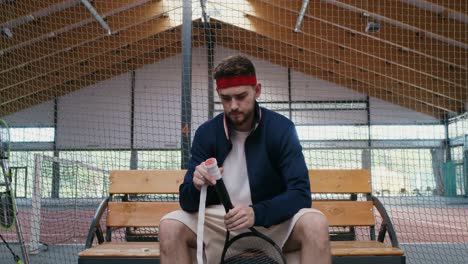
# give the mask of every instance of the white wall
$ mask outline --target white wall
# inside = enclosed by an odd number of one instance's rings
[[[17,112],[5,117],[4,120],[7,122],[9,126],[16,127],[54,127],[54,101],[52,100],[47,102],[46,102],[21,111]]]
[[[370,99],[371,113],[370,111],[371,116],[370,118],[372,123],[381,124],[398,124],[402,123],[405,124],[426,123],[439,122],[436,118],[422,113],[410,110],[401,106],[389,103],[380,99],[371,97]]]
[[[127,73],[77,91],[71,93],[65,96],[60,97],[58,101],[58,115],[57,148],[63,148],[93,149],[98,148],[130,148],[130,74]]]
[[[135,94],[135,148],[149,148],[180,147],[180,137],[177,132],[180,128],[180,121],[181,89],[180,91],[181,81],[180,66],[181,56],[179,55],[162,60],[155,64],[144,66],[136,71]]]

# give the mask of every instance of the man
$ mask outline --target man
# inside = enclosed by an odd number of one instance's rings
[[[191,263],[191,249],[196,248],[196,235],[197,215],[202,185],[208,185],[204,236],[205,256],[208,263],[219,263],[223,245],[226,228],[235,234],[253,226],[274,240],[286,252],[300,251],[300,263],[331,263],[328,224],[324,215],[317,210],[311,208],[311,199],[308,172],[294,125],[290,120],[277,113],[258,106],[257,100],[261,93],[261,85],[256,79],[254,66],[248,58],[241,56],[233,56],[225,59],[216,67],[214,76],[217,86],[217,91],[225,112],[199,126],[194,136],[188,170],[184,180],[180,187],[180,204],[183,210],[173,212],[163,217],[160,226],[161,263]],[[215,178],[207,172],[203,164],[205,160],[215,156],[223,173],[223,179],[232,201],[234,208],[225,214],[214,188]]]

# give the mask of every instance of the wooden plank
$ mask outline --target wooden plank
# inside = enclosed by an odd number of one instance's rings
[[[108,36],[99,23],[95,21],[55,36],[38,42],[34,42],[29,45],[7,52],[1,57],[2,63],[0,63],[0,73],[36,60],[44,59],[61,51],[68,50],[98,39]],[[176,8],[171,11],[170,6],[162,4],[164,1],[153,1],[108,17],[107,16],[106,21],[110,28],[115,32],[121,31],[133,26],[147,22],[153,19],[157,19],[163,14],[170,11],[176,13]],[[175,24],[168,27],[169,28],[181,23],[176,19],[169,21]]]
[[[156,258],[160,256],[159,242],[106,242],[91,248],[87,249],[79,253],[80,258],[81,257],[152,257]],[[403,255],[404,251],[400,249],[391,247],[382,243],[374,241],[331,241],[331,256],[346,256],[389,255]]]
[[[306,16],[302,21],[300,33],[308,35],[332,44],[338,44],[345,49],[362,54],[362,56],[369,57],[371,61],[380,60],[394,64],[399,66],[406,74],[399,74],[399,79],[405,81],[405,78],[411,79],[415,84],[422,85],[419,81],[426,79],[421,76],[427,76],[432,81],[423,85],[433,87],[442,86],[446,86],[450,84],[459,85],[465,88],[468,83],[468,71],[459,68],[455,69],[451,69],[451,64],[424,55],[409,49],[404,50],[399,46],[373,37],[365,32],[351,31],[347,29],[314,17]],[[269,22],[281,25],[291,29],[295,27],[297,12],[258,1],[250,1],[252,12],[244,5],[239,5],[238,9],[252,15]],[[392,71],[397,72],[394,68]]]
[[[170,212],[180,209],[179,202],[175,201],[176,202],[109,202],[109,208],[106,219],[106,226],[111,227],[155,227],[159,226],[160,220],[163,216]]]
[[[12,3],[8,3],[8,1],[1,1],[6,3],[0,4],[0,25],[8,21],[24,16],[37,12],[41,10],[60,3],[64,2],[64,0],[41,0],[39,1],[35,1],[32,3],[29,1],[12,1]]]
[[[179,186],[183,181],[186,171],[187,170],[114,170],[110,172],[110,188],[109,193],[112,194],[177,194],[179,191]]]
[[[271,62],[285,67],[289,67],[300,72],[328,81],[335,83],[354,90],[380,99],[395,104],[441,119],[447,111],[422,102],[414,98],[404,97],[382,88],[381,86],[375,86],[361,80],[353,79],[336,71],[322,69],[316,66],[313,61],[306,62],[297,60],[289,57],[287,53],[278,53],[269,51],[268,46],[259,47],[259,44],[254,41],[247,42],[243,42],[238,38],[227,38],[230,40],[222,40],[218,41],[218,45],[241,51],[252,56],[263,58]],[[259,39],[262,41],[266,39],[258,35],[255,39]],[[228,25],[223,24],[223,31]],[[236,34],[242,34],[237,31]]]
[[[141,55],[156,49],[174,46],[176,46],[179,40],[176,36],[172,36],[156,41],[154,39],[150,38],[122,47],[116,50],[112,50],[98,56],[93,57],[88,61],[83,61],[63,68],[58,71],[47,74],[39,78],[35,78],[28,81],[4,90],[0,90],[0,104],[4,104],[39,92],[55,85],[59,85],[70,80],[76,79],[96,71],[102,68],[108,68],[108,67]],[[166,36],[173,34],[171,33],[167,33]]]
[[[0,38],[0,49],[8,49],[25,42],[30,41],[52,32],[60,32],[67,29],[69,30],[91,22],[95,22],[95,18],[87,8],[82,3],[76,3],[76,5],[50,14],[26,23],[20,25],[14,28],[14,38],[10,39]],[[98,13],[103,17],[107,17],[126,7],[133,7],[141,4],[141,0],[115,0],[111,1],[94,1],[92,4]]]
[[[363,170],[340,170],[342,169],[334,170],[322,170],[314,169],[309,171],[309,176],[311,188],[312,193],[316,194],[325,193],[372,193],[371,182],[371,175],[369,170],[361,169]]]
[[[354,70],[355,74],[359,74],[365,77],[378,77],[378,83],[389,89],[399,90],[402,92],[409,90],[413,90],[418,93],[427,94],[427,97],[432,99],[438,96],[444,97],[445,99],[463,102],[465,94],[465,87],[447,84],[445,89],[432,85],[433,79],[431,76],[417,76],[408,68],[403,68],[398,65],[374,56],[369,56],[368,54],[347,48],[339,43],[327,42],[315,36],[294,33],[290,28],[267,21],[257,17],[249,16],[241,19],[238,18],[228,21],[237,27],[253,32],[270,39],[279,41],[288,45],[302,49],[322,58],[328,60],[329,67],[347,68],[342,70],[348,72],[350,68]],[[441,106],[448,110],[453,111],[452,104],[448,102]],[[311,58],[304,53],[304,58]],[[268,46],[268,48],[278,48],[275,46]],[[337,63],[330,63],[330,60]],[[225,20],[225,18],[220,18],[220,20]]]
[[[375,226],[375,221],[374,214],[372,209],[374,204],[370,201],[336,201],[316,200],[312,200],[312,208],[318,209],[325,214],[331,227],[342,226]]]
[[[398,101],[404,98],[421,102],[448,112],[457,112],[462,106],[462,102],[446,96],[442,97],[438,95],[410,84],[402,82],[395,78],[391,78],[385,74],[373,72],[373,71],[363,67],[359,64],[342,63],[342,61],[314,52],[310,49],[296,46],[290,42],[285,43],[281,41],[263,37],[251,31],[237,29],[237,42],[243,42],[242,47],[254,46],[257,51],[255,56],[262,56],[262,53],[266,50],[289,57],[296,61],[308,63],[324,70],[336,73],[347,78],[357,80],[368,84],[373,87],[379,88],[392,93],[400,97]],[[219,34],[225,38],[234,30],[227,26],[223,26],[223,30]],[[295,43],[300,43],[302,40],[296,40]],[[253,39],[260,39],[257,41],[250,41]],[[222,41],[218,41],[218,44],[222,45]],[[458,94],[462,94],[461,90]]]
[[[339,2],[361,9],[368,11],[370,13],[374,13],[382,16],[419,29],[424,32],[430,32],[468,45],[468,25],[464,23],[427,10],[422,9],[410,4],[397,0],[375,0],[371,1],[339,0]]]
[[[105,242],[105,243],[97,245],[94,247],[86,249],[78,254],[81,257],[155,257],[155,258],[160,256],[160,251],[159,242]]]
[[[403,250],[386,245],[386,244],[375,241],[331,241],[331,252],[332,256],[372,256],[395,255],[401,255],[405,254]]]
[[[453,64],[454,67],[461,67],[467,70],[468,60],[468,50],[431,38],[425,37],[422,32],[416,32],[387,23],[380,22],[382,28],[377,37],[383,41],[392,43],[428,56],[448,62]],[[363,23],[363,18],[361,13],[348,10],[331,4],[324,1],[310,1],[306,12],[306,16],[310,16],[327,22],[345,27],[353,31],[364,32],[365,27]],[[280,6],[297,12],[301,7],[303,1],[265,0],[261,2],[267,2],[276,6]]]
[[[0,105],[0,116],[5,116],[19,111],[66,94],[111,78],[143,66],[144,65],[152,64],[163,59],[173,56],[181,52],[181,44],[179,41],[176,45],[156,50],[135,58],[130,59],[121,63],[118,63],[108,68],[102,69],[74,80],[71,80],[63,84],[52,86],[38,93],[32,94],[4,105]],[[203,45],[203,41],[198,41],[198,36],[194,36],[193,47],[198,47]]]
[[[218,45],[241,51],[252,56],[257,56],[270,61],[271,62],[285,67],[289,67],[294,70],[319,78],[323,80],[329,81],[356,91],[370,95],[388,102],[396,104],[434,117],[438,119],[442,119],[446,111],[427,104],[422,103],[414,98],[403,97],[386,90],[378,86],[374,86],[360,80],[350,78],[334,71],[328,71],[317,67],[309,63],[298,61],[280,54],[271,52],[266,49],[262,48],[260,54],[259,51],[258,46],[241,43],[236,39],[231,39],[231,41],[225,42],[218,42]]]
[[[439,5],[446,8],[451,10],[452,11],[463,13],[466,15],[468,15],[468,3],[467,1],[457,0],[426,0],[424,1],[430,2],[434,4]]]
[[[8,39],[4,38],[0,39],[0,49],[10,49],[22,43],[39,38],[42,36],[53,32],[57,32],[68,27],[70,27],[83,21],[92,22],[93,16],[85,6],[77,3],[78,4],[61,11],[51,13],[50,15],[42,17],[38,19],[37,18],[27,23],[21,24],[12,29],[14,38]]]
[[[13,68],[0,74],[0,90],[4,90],[27,82],[64,69],[69,66],[87,61],[96,60],[96,64],[104,63],[99,61],[107,58],[97,56],[115,51],[128,52],[134,46],[139,45],[136,49],[140,52],[156,47],[166,46],[165,43],[171,43],[180,41],[181,36],[179,27],[172,31],[169,27],[170,23],[168,18],[162,18],[149,21],[123,31],[116,35],[112,35],[84,44],[69,51],[60,51],[53,55],[41,60],[31,62],[20,67]],[[58,72],[57,75],[63,75]]]

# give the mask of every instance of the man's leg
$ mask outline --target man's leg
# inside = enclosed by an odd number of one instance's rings
[[[331,264],[331,262],[329,235],[328,222],[325,216],[321,214],[312,212],[302,215],[296,223],[290,236],[283,247],[283,252],[289,252],[299,250],[301,251],[301,263]]]
[[[169,219],[164,219],[160,224],[159,231],[161,262],[163,264],[167,263],[170,264],[175,263],[188,264],[192,263],[190,252],[190,248],[196,248],[196,235],[193,231],[180,221]]]

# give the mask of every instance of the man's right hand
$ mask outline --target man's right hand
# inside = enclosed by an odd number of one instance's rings
[[[193,174],[193,178],[192,180],[195,187],[196,187],[199,191],[203,185],[214,185],[216,184],[216,180],[214,176],[210,175],[207,171],[203,163],[202,163],[196,167],[194,172]],[[220,168],[221,173],[223,172],[223,168]]]

